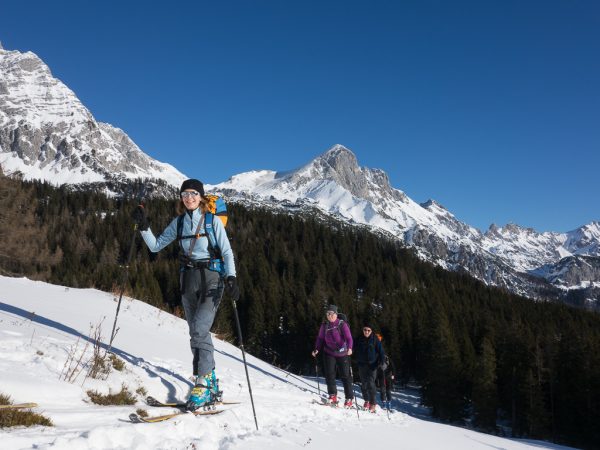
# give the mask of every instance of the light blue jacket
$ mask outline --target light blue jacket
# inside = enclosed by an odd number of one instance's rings
[[[225,276],[236,276],[234,257],[225,228],[218,216],[214,216],[213,221],[213,227],[217,242],[219,248],[224,262]],[[150,251],[155,253],[160,251],[173,241],[177,239],[177,226],[178,216],[171,222],[157,239],[150,228],[141,232],[142,236]],[[205,219],[199,208],[194,210],[191,218],[189,213],[185,214],[184,218],[182,236],[193,235],[198,227],[199,221]],[[208,238],[204,236],[197,239],[194,247],[191,260],[200,260],[209,259],[210,255],[208,251]],[[192,239],[181,240],[182,245],[180,250],[187,256]],[[204,223],[202,222],[199,233],[204,234]]]

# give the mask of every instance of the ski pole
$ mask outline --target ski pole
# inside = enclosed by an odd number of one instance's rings
[[[352,368],[350,361],[349,362],[349,369],[351,381],[352,382],[353,392],[354,397],[358,420],[360,420],[358,402],[355,390],[353,373]]]
[[[318,372],[318,362],[316,356],[315,357],[315,371],[317,379],[318,387],[318,393],[319,397],[321,396],[320,389],[320,384]]]
[[[136,234],[138,229],[138,225],[136,222],[133,227],[133,234],[126,263],[121,282],[121,286],[119,298],[112,330],[109,345],[106,353],[110,353],[111,347],[112,349],[112,344],[117,332],[116,327],[118,316],[120,309],[121,303],[125,288],[128,278],[129,271],[129,267],[133,254],[135,246],[135,242]]]
[[[384,376],[383,381],[384,379],[383,385],[385,390],[386,396],[386,400],[385,404],[387,407],[386,406],[387,416],[388,420],[392,420],[390,418],[390,411],[391,397],[392,396],[388,394],[387,386],[388,387],[387,383],[387,379],[385,377],[385,373],[384,371]]]
[[[238,335],[240,345],[239,345],[242,352],[243,360],[249,391],[254,418],[255,424],[258,432],[258,425],[257,420],[253,398],[252,392],[248,370],[246,360],[244,348],[240,323],[235,299],[232,298],[233,306]]]

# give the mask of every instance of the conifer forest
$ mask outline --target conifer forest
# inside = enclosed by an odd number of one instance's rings
[[[235,255],[241,297],[237,305],[247,351],[294,374],[315,375],[315,363],[311,353],[327,304],[334,303],[347,317],[354,336],[358,336],[365,319],[383,336],[382,344],[396,366],[398,387],[409,383],[420,386],[423,404],[431,408],[433,416],[446,422],[508,436],[536,438],[584,448],[600,448],[600,314],[561,304],[533,301],[486,285],[465,274],[450,272],[418,259],[411,250],[367,230],[311,215],[294,214],[229,202],[228,232]],[[178,246],[175,242],[158,254],[151,254],[134,228],[131,214],[138,201],[108,197],[99,192],[70,190],[38,182],[26,182],[0,175],[0,274],[7,276],[21,276],[76,288],[95,288],[118,294],[131,241],[136,240],[124,293],[182,317],[183,313],[179,303]],[[152,231],[158,236],[176,215],[174,200],[150,199],[145,203]],[[213,330],[219,337],[235,343],[236,335],[232,304],[225,294]]]

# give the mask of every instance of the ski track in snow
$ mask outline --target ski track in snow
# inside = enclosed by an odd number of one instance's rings
[[[142,302],[123,298],[113,350],[127,363],[123,372],[112,371],[107,380],[85,379],[85,368],[71,384],[61,379],[69,353],[79,356],[86,348],[85,360],[91,357],[90,328],[101,324],[102,336],[110,335],[117,303],[113,295],[95,290],[67,288],[23,279],[0,277],[0,392],[9,395],[15,403],[34,401],[40,405],[35,410],[50,418],[56,426],[0,429],[1,449],[217,449],[221,450],[306,448],[319,450],[330,448],[333,436],[337,446],[348,449],[381,446],[406,449],[485,449],[566,448],[548,443],[506,439],[427,420],[427,411],[419,405],[417,390],[395,392],[393,405],[395,409],[389,416],[382,409],[376,414],[329,408],[312,403],[325,388],[324,381],[301,377],[274,367],[246,354],[259,427],[256,432],[240,350],[231,344],[215,339],[217,372],[226,400],[243,402],[238,405],[225,406],[226,412],[216,416],[198,417],[187,415],[157,424],[131,424],[127,416],[140,407],[152,415],[166,414],[173,409],[148,407],[143,401],[144,395],[138,395],[138,404],[130,406],[101,406],[91,403],[85,392],[91,389],[103,392],[118,391],[124,383],[132,392],[143,386],[156,399],[171,401],[185,399],[191,387],[191,362],[186,322]],[[358,385],[354,391],[360,396]]]

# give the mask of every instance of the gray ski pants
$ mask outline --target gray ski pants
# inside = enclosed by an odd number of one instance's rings
[[[180,282],[182,297],[182,303],[189,328],[190,344],[193,356],[193,374],[202,376],[209,373],[215,368],[214,353],[214,348],[210,331],[222,297],[224,285],[220,275],[216,272],[203,268],[189,268],[182,272]]]

